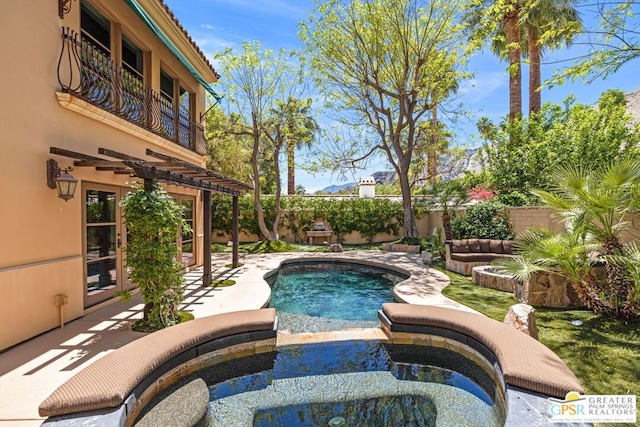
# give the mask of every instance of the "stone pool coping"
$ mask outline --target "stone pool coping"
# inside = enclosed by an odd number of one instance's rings
[[[141,391],[141,400],[149,402],[152,395],[201,369],[225,361],[241,357],[276,351],[280,347],[301,344],[323,343],[337,341],[374,340],[381,343],[422,345],[446,348],[460,354],[474,362],[494,378],[500,395],[504,397],[507,409],[506,427],[526,427],[550,425],[547,413],[549,405],[548,396],[515,387],[504,380],[500,369],[496,369],[494,360],[470,346],[454,339],[431,336],[420,333],[404,333],[400,335],[391,336],[379,328],[368,329],[349,330],[319,333],[290,334],[279,332],[271,339],[243,340],[221,348],[216,348],[215,339],[207,344],[212,351],[191,359],[179,358],[178,363],[169,363],[169,369],[161,376],[153,381],[148,391]],[[133,402],[129,400],[117,408],[80,413],[50,419],[44,424],[57,427],[67,427],[80,424],[100,427],[127,425],[127,418]],[[191,402],[189,406],[183,405],[180,409],[184,411],[199,411],[206,402]],[[175,411],[175,407],[162,408],[160,403],[157,412],[159,416],[166,416],[168,412]],[[567,426],[587,426],[591,424],[563,424]],[[153,425],[153,419],[148,421]]]
[[[283,263],[307,260],[322,261],[336,259],[394,270],[410,274],[410,277],[394,286],[394,293],[397,301],[411,304],[443,306],[474,312],[474,310],[444,296],[441,292],[450,282],[447,275],[424,264],[419,254],[411,254],[369,250],[365,251],[350,251],[339,253],[302,253],[304,252],[241,255],[240,262],[244,265],[236,270],[223,268],[224,264],[228,263],[227,257],[213,258],[216,271],[214,278],[233,278],[238,284],[223,290],[231,299],[224,302],[236,301],[244,307],[259,308],[267,306],[270,299],[271,289],[264,278],[270,275]],[[234,307],[213,306],[217,309],[229,311]],[[198,317],[197,306],[193,314]]]

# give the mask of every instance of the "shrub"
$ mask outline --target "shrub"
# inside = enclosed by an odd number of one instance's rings
[[[464,214],[451,220],[451,224],[453,237],[457,239],[478,238],[490,239],[509,240],[513,238],[512,225],[509,218],[508,207],[494,198],[477,203],[466,208]]]
[[[125,250],[131,280],[138,285],[145,304],[144,315],[144,323],[151,329],[158,329],[178,323],[176,311],[183,295],[182,287],[183,279],[181,272],[182,264],[176,262],[178,251],[176,240],[179,230],[184,227],[183,208],[156,182],[150,191],[146,190],[140,182],[133,191],[128,193],[121,202],[125,223],[129,236]]]
[[[403,223],[403,210],[400,202],[382,198],[370,199],[327,199],[295,196],[281,199],[284,212],[282,225],[290,230],[295,242],[303,242],[305,238],[304,232],[308,231],[316,219],[323,218],[330,226],[336,235],[338,242],[343,242],[346,234],[357,232],[370,243],[377,234],[382,233],[397,234]],[[212,225],[218,237],[231,234],[231,201],[229,197],[214,197],[212,201]],[[260,235],[252,197],[240,197],[239,202],[240,217],[239,222],[240,230],[252,235]],[[274,213],[274,197],[264,196],[262,201],[266,219],[272,222]]]

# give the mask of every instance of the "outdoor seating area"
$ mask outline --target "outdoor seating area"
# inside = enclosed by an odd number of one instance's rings
[[[445,253],[446,269],[467,276],[471,276],[474,267],[490,264],[494,259],[512,256],[512,252],[513,240],[476,239],[456,239],[445,241]]]
[[[410,344],[418,340],[424,340],[423,335],[430,336],[434,345],[444,346],[454,351],[461,346],[471,348],[500,369],[507,385],[563,399],[570,390],[585,393],[576,376],[556,354],[536,340],[510,326],[479,314],[457,311],[452,315],[452,309],[432,306],[429,307],[395,303],[385,303],[379,313],[383,331],[387,334],[393,343]]]
[[[268,309],[246,310],[209,316],[161,330],[138,339],[103,357],[79,372],[50,395],[39,407],[39,415],[53,417],[46,422],[53,423],[57,416],[89,411],[112,410],[111,420],[133,420],[149,398],[185,375],[185,371],[197,371],[197,365],[211,364],[211,357],[218,357],[218,362],[231,358],[232,353],[220,354],[211,352],[232,346],[249,343],[248,348],[239,353],[244,355],[273,350],[275,343],[277,321],[275,309]],[[185,369],[171,370],[189,361]],[[96,416],[95,411],[87,416]]]

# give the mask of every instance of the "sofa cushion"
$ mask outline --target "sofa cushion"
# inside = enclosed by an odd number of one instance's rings
[[[488,239],[479,239],[480,249],[481,252],[486,253],[492,252],[490,248],[490,240]]]
[[[497,240],[491,239],[489,242],[490,251],[488,252],[497,253],[503,253],[503,247],[502,242],[501,240]]]
[[[473,253],[477,253],[481,252],[481,248],[480,244],[479,239],[468,239],[469,252]]]
[[[452,260],[466,262],[485,262],[489,263],[495,259],[504,256],[504,254],[487,253],[483,253],[477,252],[479,253],[452,253],[450,257]]]
[[[512,249],[513,241],[509,240],[503,240],[502,243],[503,249],[503,253],[506,254],[512,254]]]
[[[452,240],[452,248],[451,248],[453,253],[469,253],[469,248],[467,239],[463,239],[459,240]]]

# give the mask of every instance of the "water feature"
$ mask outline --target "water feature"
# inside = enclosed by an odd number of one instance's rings
[[[272,289],[270,307],[276,308],[280,315],[284,313],[328,319],[355,321],[376,322],[377,318],[376,314],[384,302],[394,302],[393,286],[409,276],[388,269],[349,262],[340,262],[335,261],[319,261],[286,263],[279,268],[276,274],[266,278]]]
[[[504,424],[504,403],[499,396],[495,383],[474,363],[446,349],[424,348],[415,351],[409,346],[384,345],[375,341],[340,341],[279,347],[272,367],[261,372],[231,379],[210,387],[211,402],[205,425],[249,426],[262,427],[289,425],[314,426],[394,425],[411,426],[499,426]],[[429,359],[444,360],[455,359],[456,370],[432,366],[425,362],[425,349]],[[459,369],[475,379],[459,374]]]

